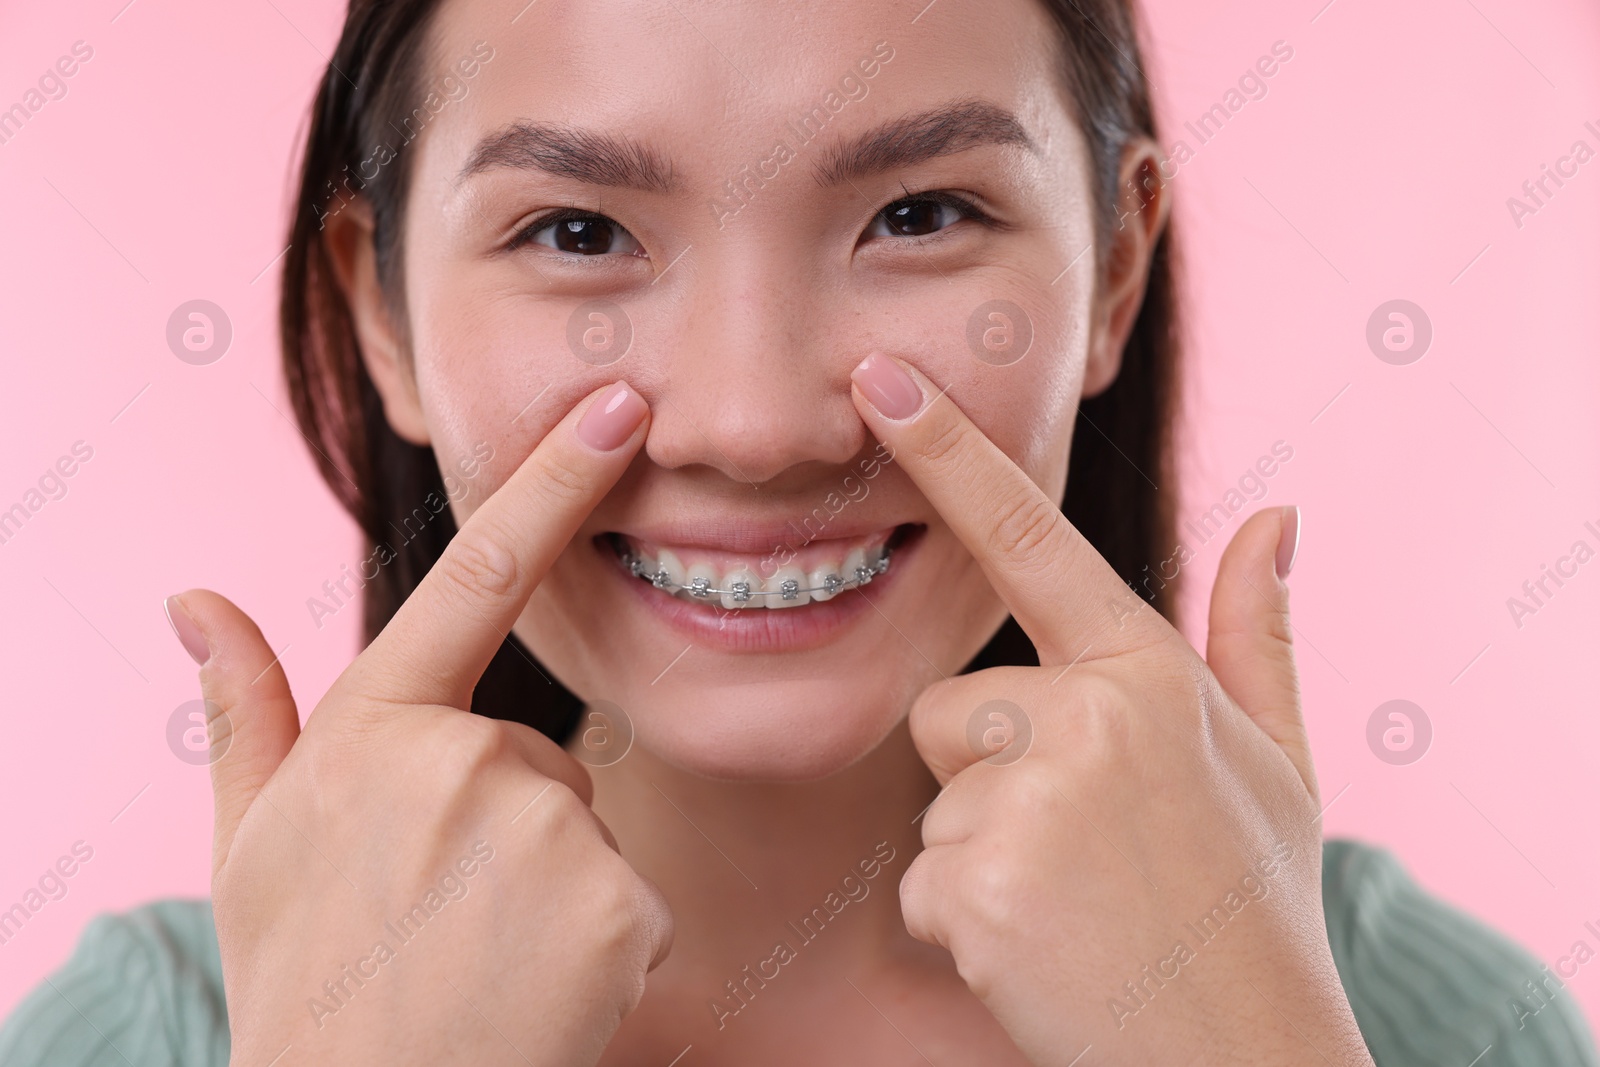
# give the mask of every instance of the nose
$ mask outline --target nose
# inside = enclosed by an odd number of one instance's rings
[[[737,481],[761,485],[802,464],[846,465],[863,450],[869,435],[851,400],[849,374],[866,352],[854,352],[846,322],[849,312],[800,267],[778,263],[772,255],[724,241],[721,247],[678,266],[682,273],[667,335],[670,351],[659,354],[668,369],[652,402],[652,421],[645,448],[650,459],[664,468],[710,467]]]

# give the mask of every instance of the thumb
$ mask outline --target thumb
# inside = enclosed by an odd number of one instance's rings
[[[1207,662],[1224,689],[1250,717],[1288,756],[1314,799],[1319,794],[1302,711],[1289,612],[1289,588],[1284,580],[1293,565],[1299,541],[1300,513],[1296,505],[1260,510],[1241,527],[1223,554],[1210,602]]]
[[[199,674],[208,718],[214,803],[213,873],[225,864],[237,828],[256,796],[287,755],[300,734],[299,719],[284,670],[254,621],[227,598],[198,588],[166,599],[167,616],[182,645],[201,666]]]

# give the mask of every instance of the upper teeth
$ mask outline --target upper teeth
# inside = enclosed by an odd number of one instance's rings
[[[778,608],[801,606],[812,601],[826,601],[847,588],[864,585],[888,570],[890,551],[885,545],[871,550],[852,549],[839,564],[819,566],[808,573],[796,565],[782,566],[765,579],[741,565],[720,573],[712,566],[701,563],[686,568],[675,554],[665,548],[654,553],[630,552],[623,558],[632,574],[682,598],[700,601],[716,599],[727,609],[763,607]]]

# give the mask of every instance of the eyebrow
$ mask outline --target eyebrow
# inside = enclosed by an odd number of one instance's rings
[[[458,180],[498,167],[533,169],[595,185],[668,193],[678,192],[681,187],[672,168],[657,152],[624,136],[582,129],[564,124],[521,121],[488,136],[478,143],[459,175]]]
[[[519,121],[483,138],[474,149],[457,180],[499,167],[540,170],[589,184],[670,194],[683,190],[672,165],[654,150],[625,136],[583,129],[566,124]],[[979,99],[954,102],[894,119],[825,150],[812,169],[819,186],[828,187],[985,145],[1018,145],[1038,155],[1039,148],[1013,112]]]
[[[818,184],[827,187],[985,145],[1019,145],[1037,155],[1040,150],[1013,112],[985,101],[967,99],[894,119],[824,152],[813,169]]]

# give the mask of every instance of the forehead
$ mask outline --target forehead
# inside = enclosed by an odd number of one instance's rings
[[[815,137],[807,156],[819,163],[825,154],[815,149],[909,112],[921,112],[955,101],[983,100],[1013,111],[1030,137],[1045,151],[1072,126],[1051,19],[1037,0],[814,0],[804,3],[769,0],[473,0],[444,0],[432,24],[421,96],[437,90],[450,114],[433,123],[421,148],[429,164],[459,167],[486,132],[525,119],[625,132],[656,150],[686,183],[715,185],[734,177],[741,163],[756,167],[782,143],[795,148]],[[461,60],[491,55],[466,78]],[[447,75],[462,84],[441,85]]]

